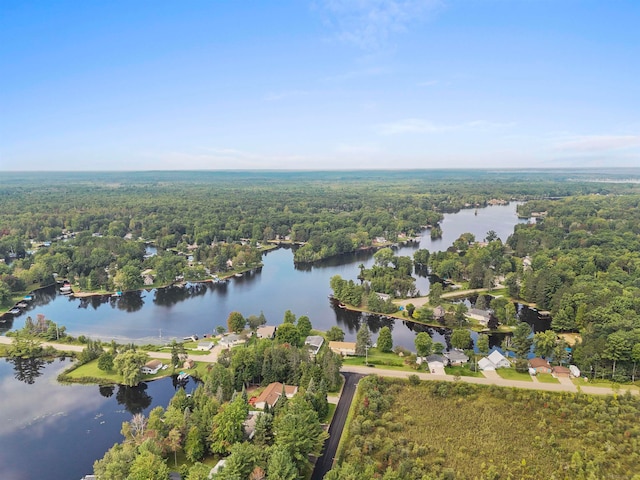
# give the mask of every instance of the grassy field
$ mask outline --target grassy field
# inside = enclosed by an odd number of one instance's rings
[[[539,382],[544,383],[560,383],[559,380],[548,373],[540,373],[536,375],[536,376]]]
[[[413,369],[405,364],[403,358],[394,353],[385,353],[381,352],[376,348],[370,348],[368,351],[368,363],[380,368],[386,368],[406,370],[409,371]],[[348,357],[343,360],[344,365],[365,366],[365,356],[359,357]]]
[[[384,471],[396,471],[397,478],[504,479],[631,479],[640,469],[640,453],[637,447],[639,428],[640,404],[632,395],[608,396],[591,396],[578,393],[556,393],[445,382],[420,382],[414,386],[408,382],[370,376],[361,381],[353,415],[341,444],[340,467],[345,469],[345,479],[348,466],[365,475],[357,478],[381,478]]]
[[[513,368],[499,368],[495,370],[499,376],[505,379],[523,381],[527,381],[532,382],[531,376],[527,373],[522,373],[518,372]]]
[[[122,377],[114,371],[108,372],[103,371],[98,368],[98,360],[96,359],[78,367],[67,374],[68,377],[71,381],[90,378],[97,380],[102,380],[105,384],[112,383],[122,383]],[[175,369],[175,373],[171,367],[164,370],[161,369],[156,375],[143,375],[142,381],[148,381],[166,377],[183,371],[188,373],[193,376],[201,378],[206,371],[208,364],[201,362],[196,362],[195,368],[189,369]],[[163,359],[160,359],[163,363],[167,361]]]
[[[465,365],[463,366],[455,366],[445,367],[445,373],[449,375],[465,376],[470,377],[485,377],[481,372],[473,372],[469,367],[469,365]]]

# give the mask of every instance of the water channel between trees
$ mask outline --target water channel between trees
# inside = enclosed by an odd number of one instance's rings
[[[263,268],[221,284],[205,283],[126,293],[121,297],[98,296],[79,299],[60,295],[54,287],[38,291],[35,300],[28,310],[0,325],[0,332],[21,328],[27,316],[41,314],[66,327],[69,334],[109,340],[115,337],[119,342],[159,343],[193,334],[211,333],[219,324],[225,326],[228,313],[236,309],[246,316],[263,311],[270,325],[280,324],[287,308],[298,316],[308,315],[315,329],[326,330],[336,324],[346,332],[346,340],[354,341],[359,324],[365,319],[374,335],[385,325],[391,327],[394,343],[413,350],[416,331],[428,331],[435,340],[447,344],[446,330],[428,328],[405,322],[346,311],[333,306],[329,300],[329,279],[334,275],[356,280],[361,262],[368,268],[373,262],[373,252],[365,252],[337,257],[306,267],[294,266],[292,250],[282,248],[265,254]],[[3,425],[0,429],[0,478],[12,480],[35,478],[79,478],[92,470],[92,464],[114,443],[120,441],[119,426],[135,412],[147,412],[156,405],[166,405],[176,389],[170,378],[132,389],[55,385],[55,376],[62,367],[60,360],[48,365],[17,365],[0,361],[0,381],[2,385]],[[396,255],[412,256],[417,248],[426,248],[431,252],[447,249],[462,233],[469,232],[481,241],[491,229],[505,242],[518,221],[515,202],[508,205],[464,210],[454,214],[446,214],[442,223],[443,237],[433,241],[425,230],[420,241],[397,248]],[[538,329],[540,325],[534,312],[520,308],[521,317]],[[417,277],[417,289],[424,295],[429,291],[429,277]],[[493,336],[491,344],[498,345],[503,337]],[[53,475],[52,465],[61,470]],[[38,462],[32,461],[37,451]]]

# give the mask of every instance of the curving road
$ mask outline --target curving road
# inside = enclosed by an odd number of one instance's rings
[[[347,416],[349,410],[353,399],[357,384],[364,375],[356,373],[344,372],[345,381],[338,404],[329,428],[329,438],[325,443],[322,454],[317,461],[314,468],[311,480],[319,480],[323,479],[327,472],[332,468],[338,445],[344,428]]]

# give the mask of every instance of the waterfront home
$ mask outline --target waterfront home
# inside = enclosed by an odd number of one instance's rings
[[[530,369],[536,373],[551,373],[552,369],[551,366],[547,360],[537,357],[536,357],[529,360],[528,364]]]
[[[445,309],[440,305],[433,309],[433,318],[438,321],[440,321],[444,320],[445,314]]]
[[[276,326],[272,326],[264,325],[265,326],[261,326],[256,329],[256,334],[257,338],[261,339],[268,338],[266,339],[271,339],[275,338],[275,336],[277,328]]]
[[[421,359],[428,364],[428,368],[432,371],[436,369],[442,371],[447,364],[446,358],[443,355],[433,354]]]
[[[205,341],[203,342],[199,342],[197,346],[197,350],[200,351],[208,351],[212,349],[214,345],[213,342],[207,341],[209,342]]]
[[[245,344],[247,339],[237,334],[232,333],[222,337],[219,343],[222,347],[229,348],[233,346]]]
[[[195,367],[195,361],[192,359],[188,359],[184,361],[183,366],[184,369],[190,369]]]
[[[469,357],[462,351],[458,349],[453,349],[453,350],[446,352],[442,355],[448,360],[449,365],[461,365],[466,363],[469,361]]]
[[[356,342],[347,342],[329,341],[329,348],[335,353],[345,356],[349,355],[351,356],[355,355],[356,347]]]
[[[142,373],[145,374],[150,375],[155,374],[162,368],[163,364],[160,360],[149,360],[142,368]]]
[[[482,326],[487,326],[490,320],[491,316],[491,311],[472,308],[465,314],[469,318],[478,321]]]
[[[254,404],[256,408],[264,409],[267,404],[271,408],[273,408],[281,397],[283,390],[283,384],[279,382],[274,382],[267,386],[263,392],[256,399]],[[298,392],[298,387],[294,385],[284,385],[284,391],[287,398],[291,398]]]
[[[314,357],[318,353],[324,342],[324,337],[316,335],[306,337],[304,344],[308,346],[310,352]]]
[[[488,370],[486,371],[495,370],[498,368],[507,368],[511,366],[509,360],[497,350],[494,350],[490,355],[481,359],[478,363],[478,367],[482,370]]]

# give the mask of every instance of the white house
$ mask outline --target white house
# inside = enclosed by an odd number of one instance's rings
[[[324,337],[315,335],[306,337],[305,341],[305,345],[309,346],[309,350],[313,355],[317,355],[318,352],[322,346],[324,342]]]
[[[246,343],[246,338],[240,336],[240,335],[231,333],[225,336],[221,339],[219,343],[222,347],[229,348],[236,345],[240,345]]]
[[[256,330],[256,334],[257,338],[262,339],[267,338],[272,340],[275,336],[277,328],[276,326],[272,326],[264,325],[265,326],[258,327]]]
[[[466,316],[477,321],[482,325],[487,326],[490,320],[491,316],[491,312],[487,310],[484,310],[473,308],[466,313]]]
[[[212,349],[213,347],[213,342],[200,342],[199,344],[198,342],[197,350],[202,351],[208,351]]]
[[[494,370],[498,368],[507,368],[512,366],[508,359],[497,350],[495,350],[487,357],[482,358],[478,363],[478,367],[482,370]]]
[[[570,374],[577,378],[579,378],[581,374],[581,373],[578,367],[574,365],[569,365]]]
[[[143,374],[155,374],[162,368],[163,364],[160,360],[150,360],[141,369]]]

